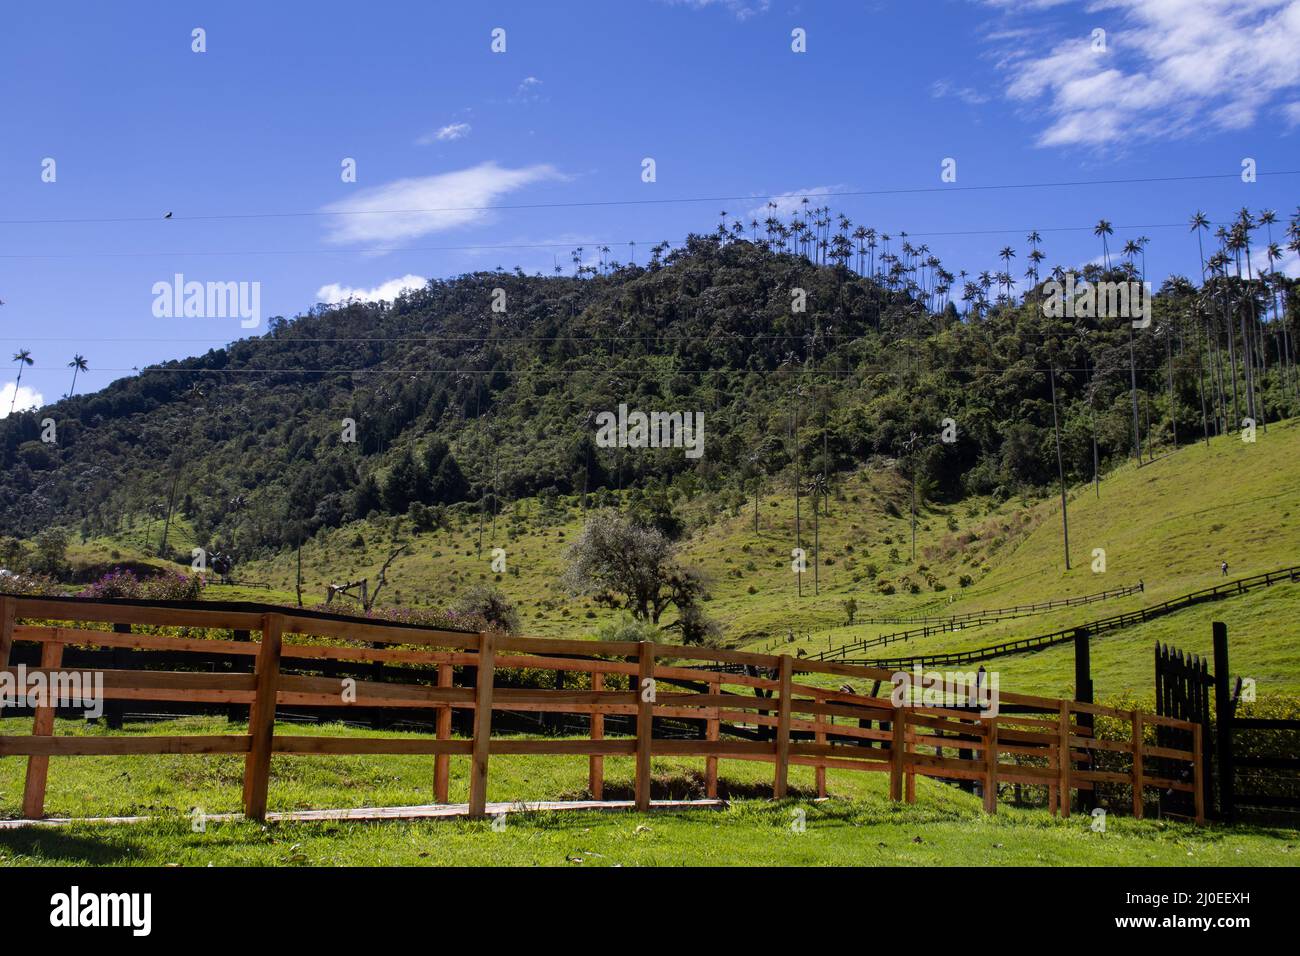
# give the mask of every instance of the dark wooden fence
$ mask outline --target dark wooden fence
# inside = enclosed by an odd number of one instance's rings
[[[1216,621],[1213,626],[1216,716],[1216,734],[1205,739],[1215,741],[1218,812],[1222,819],[1231,820],[1243,813],[1274,816],[1283,812],[1292,818],[1300,810],[1300,719],[1246,718],[1237,715],[1242,686],[1241,678],[1232,681],[1228,655],[1228,634],[1226,624]]]
[[[1211,733],[1210,696],[1214,680],[1210,673],[1207,660],[1157,642],[1155,649],[1155,700],[1157,714],[1199,724],[1205,737],[1209,739]],[[1194,809],[1185,791],[1160,792],[1161,814],[1190,816]],[[1156,729],[1157,746],[1167,748],[1181,748],[1191,743],[1186,730],[1169,726],[1161,726]],[[1207,765],[1202,774],[1206,804],[1210,806],[1212,799],[1210,776],[1211,748],[1207,747],[1203,755]],[[1183,771],[1166,768],[1161,775],[1174,776]]]
[[[1077,606],[1134,594],[1144,590],[1143,581],[1136,584],[1091,594],[1024,605],[966,612],[945,616],[908,616],[861,619],[860,624],[933,624],[958,623],[977,620],[983,624],[998,620],[1039,614],[1064,607]]]
[[[1300,582],[1300,566],[1294,566],[1236,580],[1176,597],[1156,605],[1107,617],[1042,635],[1009,641],[986,647],[966,651],[885,659],[851,658],[851,662],[879,668],[907,669],[915,665],[926,667],[971,663],[1007,655],[1026,652],[1074,640],[1081,630],[1093,635],[1129,627],[1201,603],[1218,600],[1284,581]]]

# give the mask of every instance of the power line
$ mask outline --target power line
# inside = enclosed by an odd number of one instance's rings
[[[105,224],[139,222],[236,220],[437,213],[539,210],[545,209],[649,206],[709,202],[747,202],[778,199],[793,200],[923,194],[942,192],[971,192],[1150,184],[1160,183],[1239,179],[1240,172],[1177,176],[1143,177],[1027,183],[1010,183],[960,186],[953,184],[923,187],[900,187],[865,190],[828,191],[812,193],[783,193],[651,199],[595,200],[371,210],[325,210],[271,213],[228,213],[186,216],[174,215],[165,221],[158,215],[143,216],[9,219],[0,221],[4,225],[55,224]],[[1270,172],[1257,172],[1257,176],[1300,176],[1300,169]]]
[[[608,246],[611,252],[631,244],[650,246],[658,242],[684,244],[685,236],[680,239],[590,240],[561,242],[391,247],[367,247],[363,250],[346,249],[235,250],[191,251],[47,253],[0,253],[0,259],[52,259],[183,257],[265,256],[292,255],[353,256],[375,254],[548,249],[573,249],[590,246],[598,251],[601,246]],[[1011,234],[1076,232],[1081,231],[1091,232],[1095,227],[1091,225],[1049,227],[1035,226],[969,230],[931,230],[907,233],[907,238],[923,238]],[[1113,225],[1115,231],[1187,228],[1186,222]],[[1210,226],[1231,225],[1228,220],[1210,222]],[[747,242],[756,242],[751,238],[742,238]]]

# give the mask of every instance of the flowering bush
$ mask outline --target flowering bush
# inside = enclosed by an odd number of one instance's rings
[[[54,596],[63,593],[58,583],[51,577],[41,574],[19,574],[5,570],[0,570],[0,593],[16,595],[25,595],[38,596],[45,595]]]
[[[468,612],[435,608],[390,607],[381,609],[374,609],[366,616],[402,623],[449,629],[477,631],[493,629],[481,615]]]
[[[80,597],[101,599],[122,598],[153,600],[192,601],[198,599],[207,580],[202,575],[187,575],[179,572],[165,573],[142,579],[129,570],[115,569],[78,592]]]

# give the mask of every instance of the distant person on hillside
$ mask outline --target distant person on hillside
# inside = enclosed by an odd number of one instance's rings
[[[1227,577],[1228,573],[1228,563],[1225,561],[1221,561],[1221,576]]]

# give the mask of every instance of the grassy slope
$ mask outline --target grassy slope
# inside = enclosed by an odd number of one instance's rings
[[[843,599],[857,600],[859,618],[923,613],[932,615],[1045,601],[1145,581],[1146,593],[889,646],[874,653],[893,656],[971,648],[1050,631],[1159,601],[1219,582],[1218,562],[1227,559],[1234,578],[1300,562],[1300,419],[1270,426],[1252,445],[1231,437],[1185,448],[1140,468],[1128,463],[1105,477],[1098,500],[1090,484],[1070,490],[1072,570],[1063,569],[1058,500],[991,502],[980,500],[922,507],[918,531],[918,563],[911,564],[907,488],[891,470],[863,471],[837,479],[829,516],[821,517],[820,595],[812,596],[812,573],[805,574],[802,598],[789,565],[795,522],[793,499],[778,489],[760,500],[760,532],[754,533],[751,501],[740,514],[708,515],[705,500],[678,503],[692,530],[683,551],[714,579],[708,612],[723,624],[728,642],[758,650],[815,650],[899,629],[890,625],[844,625]],[[523,500],[485,529],[480,555],[476,517],[463,518],[452,530],[414,535],[406,522],[394,539],[390,521],[354,524],[320,536],[303,547],[304,591],[307,604],[320,603],[327,583],[375,574],[396,540],[410,543],[410,552],[393,562],[383,602],[442,603],[472,583],[496,582],[521,606],[526,634],[586,637],[612,612],[586,599],[572,599],[559,585],[567,545],[581,532],[582,512],[571,503],[545,515],[536,500]],[[1252,629],[1234,639],[1234,670],[1260,679],[1260,688],[1293,691],[1300,683],[1300,656],[1293,654],[1300,608],[1300,587],[1285,584],[1264,595],[1249,595],[1099,638],[1094,649],[1094,681],[1102,695],[1149,688],[1151,642],[1158,637],[1192,650],[1208,649],[1210,616]],[[1066,693],[1072,674],[1070,651],[1066,648],[1001,659],[1005,690]],[[269,582],[273,589],[211,587],[209,597],[292,601],[295,563],[291,553],[237,569],[241,580]],[[811,553],[814,527],[807,498],[802,503],[803,542]],[[492,574],[491,548],[506,547],[508,574]],[[898,588],[894,595],[879,594],[867,565]],[[1106,573],[1092,572],[1092,548],[1106,549]],[[174,522],[171,541],[188,544],[187,527]],[[126,543],[117,543],[124,558],[137,556]],[[957,582],[964,573],[975,581],[965,590]],[[920,593],[907,593],[906,580],[917,582]],[[108,543],[89,543],[101,557]],[[925,574],[945,588],[935,591]]]
[[[723,811],[628,813],[542,813],[509,816],[504,831],[494,832],[487,823],[458,820],[371,824],[290,824],[210,823],[204,833],[192,832],[188,812],[195,806],[212,813],[237,810],[242,759],[234,756],[162,756],[52,758],[47,806],[52,814],[147,814],[156,819],[140,825],[100,826],[81,824],[55,830],[0,831],[0,864],[224,865],[533,865],[826,865],[1295,865],[1300,832],[1240,827],[1225,829],[1111,817],[1105,834],[1092,832],[1085,816],[1056,821],[1041,811],[1000,807],[996,818],[985,817],[975,798],[942,784],[918,778],[915,806],[890,804],[883,774],[827,771],[831,801],[813,802],[811,769],[791,768],[792,799],[770,803],[770,767],[752,762],[722,761],[721,778],[732,804]],[[427,757],[282,757],[272,761],[271,809],[411,804],[429,801],[433,761]],[[489,800],[580,798],[586,793],[586,761],[582,757],[492,758]],[[697,795],[702,760],[655,760],[656,797]],[[0,815],[17,816],[24,760],[0,759]],[[217,719],[191,718],[160,726],[127,725],[132,733],[217,733],[242,731]],[[606,758],[607,797],[620,797],[631,788],[631,758]],[[467,759],[452,758],[451,800],[467,799]],[[378,735],[331,726],[303,729],[282,725],[283,733]],[[58,721],[57,734],[102,733],[75,721]],[[807,832],[794,833],[791,824],[796,806],[806,810]],[[2,733],[25,732],[27,720],[0,720]]]

